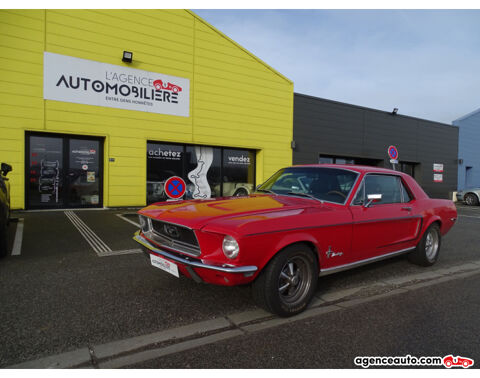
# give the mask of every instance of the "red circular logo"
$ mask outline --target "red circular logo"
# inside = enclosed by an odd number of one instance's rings
[[[185,193],[186,189],[186,185],[184,180],[181,178],[177,176],[173,176],[173,177],[168,178],[165,183],[165,187],[164,189],[167,196],[172,199],[178,199],[182,197]]]
[[[391,159],[397,160],[398,158],[398,152],[396,147],[392,145],[388,147],[388,154]]]

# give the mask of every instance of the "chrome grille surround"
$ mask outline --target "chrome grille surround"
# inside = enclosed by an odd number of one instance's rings
[[[148,231],[144,232],[145,236],[160,246],[176,252],[196,257],[200,256],[201,252],[197,238],[193,229],[185,226],[163,221],[148,218]],[[175,227],[179,232],[179,239],[170,237],[163,232],[161,232],[161,227],[165,226],[170,227]],[[187,236],[189,243],[182,240],[182,236]]]

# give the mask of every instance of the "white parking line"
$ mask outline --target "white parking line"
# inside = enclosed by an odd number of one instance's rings
[[[476,216],[468,215],[458,214],[458,216],[462,217],[475,218],[480,219],[480,216]]]
[[[70,210],[64,212],[67,217],[88,243],[99,257],[112,256],[131,254],[137,254],[143,251],[140,249],[130,249],[124,250],[114,251],[90,228],[89,228],[87,224],[72,211]]]
[[[13,247],[12,250],[12,256],[17,256],[21,254],[21,250],[23,238],[24,220],[24,218],[19,218],[17,224],[16,230]]]
[[[69,219],[92,248],[97,254],[99,257],[104,253],[112,252],[112,249],[97,236],[73,211],[64,211],[64,213]]]
[[[138,249],[132,249],[115,251],[107,252],[100,255],[98,256],[100,257],[111,256],[120,255],[131,254],[142,253],[142,250],[137,248]]]
[[[136,226],[136,227],[141,228],[140,224],[133,221],[127,218],[122,214],[116,214],[116,216],[129,223]]]

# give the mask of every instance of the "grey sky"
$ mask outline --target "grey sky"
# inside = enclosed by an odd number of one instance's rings
[[[399,114],[403,114],[447,123],[480,107],[480,10],[448,10],[442,11],[424,10],[195,10],[196,13],[290,79],[294,81],[296,92],[383,110],[391,111],[395,107],[399,107]]]

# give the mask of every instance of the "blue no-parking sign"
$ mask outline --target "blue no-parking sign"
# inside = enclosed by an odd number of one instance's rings
[[[389,146],[387,150],[389,157],[393,160],[398,160],[398,151],[396,147],[392,145],[390,146]]]
[[[165,183],[165,187],[164,189],[167,196],[172,199],[178,199],[182,197],[185,193],[186,189],[186,185],[184,180],[181,178],[177,176],[173,176],[173,177],[168,178]]]

